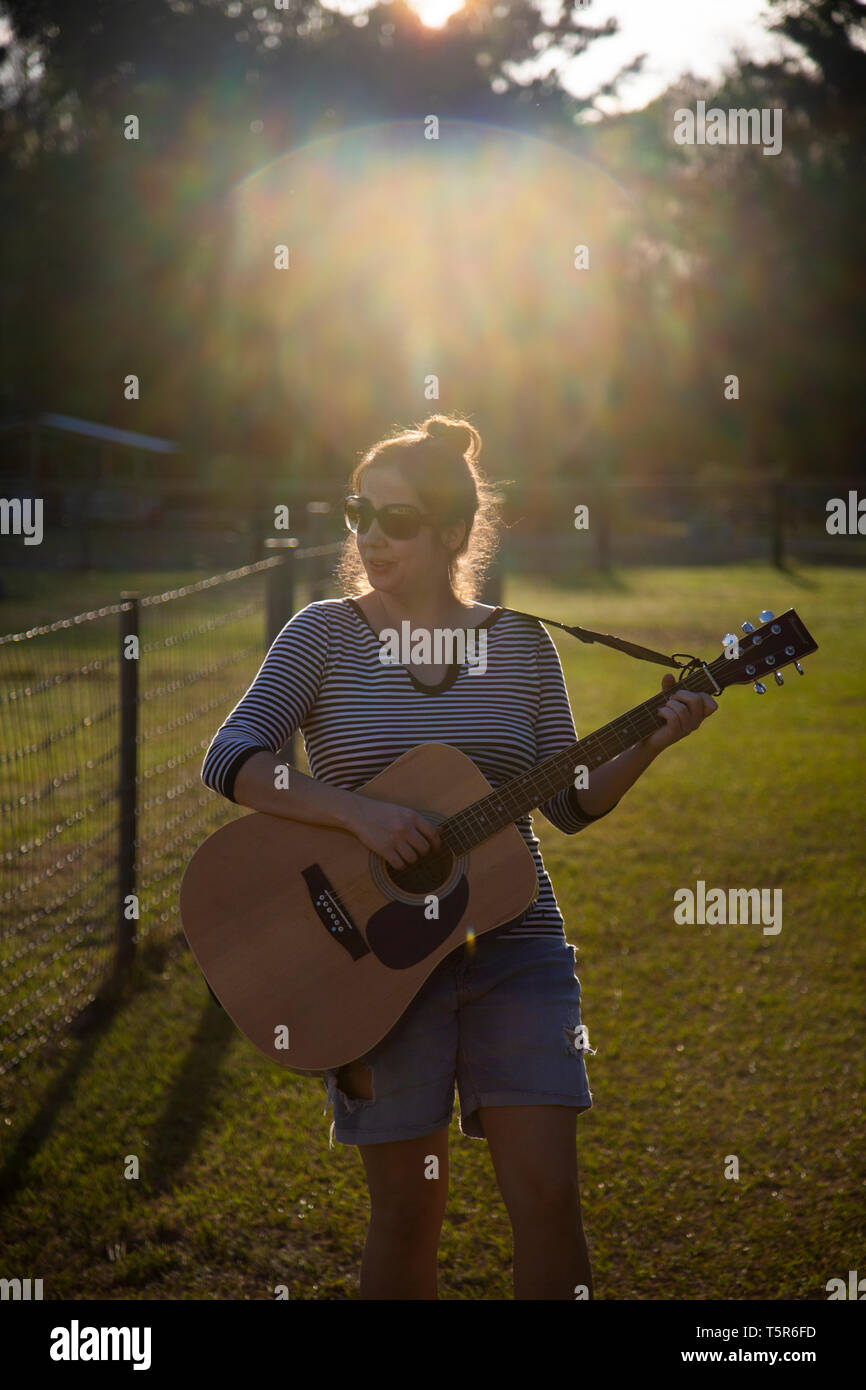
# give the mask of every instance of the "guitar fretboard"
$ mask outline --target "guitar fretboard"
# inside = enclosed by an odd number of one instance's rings
[[[639,742],[665,723],[656,710],[669,699],[670,691],[662,691],[525,773],[520,774],[441,823],[438,828],[443,841],[453,852],[467,852],[574,782],[576,766],[586,766],[589,772]],[[715,688],[702,667],[681,681],[681,687],[698,692],[715,693]]]

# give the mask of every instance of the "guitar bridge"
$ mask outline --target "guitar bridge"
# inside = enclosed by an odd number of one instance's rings
[[[370,948],[342,904],[324,872],[318,864],[314,864],[300,871],[308,887],[313,908],[333,939],[346,949],[355,961],[370,953]]]

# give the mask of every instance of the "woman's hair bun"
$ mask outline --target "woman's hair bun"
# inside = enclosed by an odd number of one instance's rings
[[[476,431],[465,421],[451,420],[441,416],[434,416],[425,421],[424,428],[428,438],[446,442],[464,455],[471,450],[475,454],[480,441]]]

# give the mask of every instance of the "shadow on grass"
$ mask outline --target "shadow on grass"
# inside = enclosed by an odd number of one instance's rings
[[[37,1111],[18,1139],[0,1171],[0,1211],[11,1202],[18,1190],[26,1185],[27,1174],[30,1163],[61,1117],[65,1105],[73,1099],[76,1081],[88,1066],[104,1031],[118,1011],[120,1005],[116,1004],[106,1010],[98,1029],[94,1029],[83,1041],[72,1058],[56,1077],[45,1094]]]
[[[816,590],[819,586],[818,582],[786,562],[784,562],[775,568],[778,573],[795,586],[805,590]]]
[[[182,1066],[153,1129],[151,1141],[152,1171],[161,1173],[158,1182],[143,1184],[151,1195],[157,1195],[170,1186],[175,1173],[182,1168],[197,1146],[199,1132],[209,1111],[222,1059],[238,1031],[228,1015],[212,1001],[202,976],[202,1005],[196,1030],[188,1046]],[[79,1040],[75,1053],[50,1084],[35,1114],[21,1133],[0,1170],[0,1212],[26,1184],[30,1164],[61,1118],[65,1107],[73,1101],[78,1080],[87,1071],[95,1052],[124,1008],[152,982],[152,972],[162,972],[167,956],[176,956],[185,944],[145,945],[129,979],[116,992],[96,1001],[69,1031]]]
[[[151,1130],[148,1165],[159,1177],[146,1185],[149,1194],[157,1196],[171,1189],[175,1176],[198,1149],[200,1133],[215,1102],[214,1093],[218,1083],[222,1060],[239,1032],[227,1013],[213,1001],[202,978],[203,1002],[196,1029],[187,1049],[182,1066],[166,1097],[163,1107]]]

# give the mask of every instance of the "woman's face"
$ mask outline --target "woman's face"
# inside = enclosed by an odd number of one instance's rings
[[[370,585],[384,593],[415,594],[436,586],[438,576],[447,584],[448,555],[439,540],[440,533],[447,545],[459,545],[464,531],[463,522],[439,532],[429,525],[422,525],[415,538],[403,540],[393,539],[384,533],[376,517],[366,532],[357,534],[356,542]],[[364,475],[359,494],[377,509],[393,504],[411,505],[426,515],[426,509],[414,488],[409,485],[397,470],[383,466],[371,466]]]

